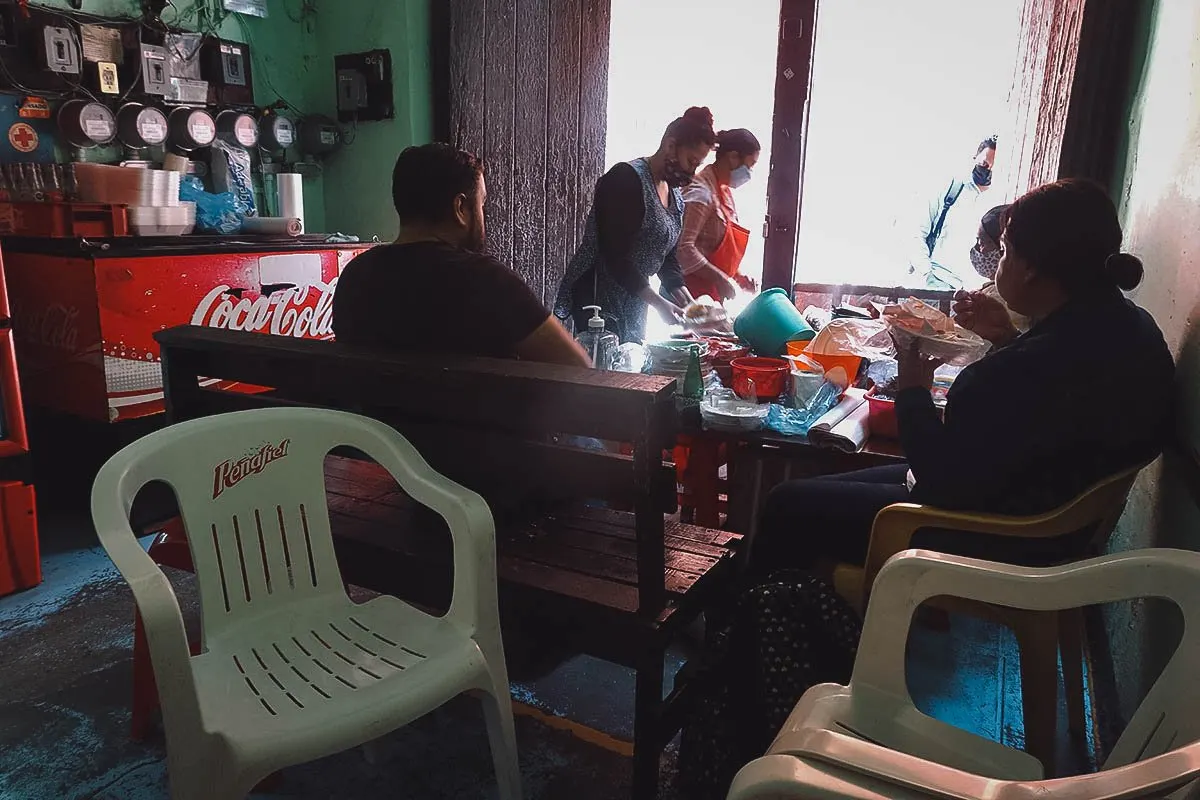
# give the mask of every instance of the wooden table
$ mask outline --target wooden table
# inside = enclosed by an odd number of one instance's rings
[[[728,496],[726,529],[746,534],[754,529],[762,499],[777,484],[787,480],[848,472],[878,466],[902,463],[905,459],[899,441],[872,437],[861,452],[849,453],[815,447],[806,437],[788,436],[767,430],[744,433],[732,433],[703,430],[697,420],[689,420],[684,431],[690,452],[685,482],[695,524],[713,528],[720,527],[720,494]],[[718,473],[723,461],[728,465],[729,474],[727,480],[721,480]],[[720,455],[723,446],[726,457]]]

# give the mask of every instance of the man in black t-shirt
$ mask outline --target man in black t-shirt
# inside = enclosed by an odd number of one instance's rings
[[[340,276],[333,303],[333,325],[338,342],[397,350],[510,358],[585,367],[591,366],[586,354],[517,274],[483,252],[485,184],[481,164],[476,157],[442,143],[406,148],[395,163],[392,185],[393,201],[400,219],[400,234],[393,244],[377,246],[351,261]]]

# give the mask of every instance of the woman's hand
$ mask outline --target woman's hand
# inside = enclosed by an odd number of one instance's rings
[[[953,307],[954,316],[957,323],[987,340],[997,347],[1002,346],[1015,339],[1018,333],[1005,306],[995,298],[979,292],[971,292],[959,291],[955,296]]]
[[[715,299],[721,301],[733,299],[738,294],[739,288],[734,280],[721,273],[717,283],[718,289],[721,296]]]
[[[920,350],[919,341],[913,341],[908,348],[901,347],[897,342],[897,357],[898,371],[896,385],[897,392],[912,388],[919,388],[928,392],[932,389],[934,374],[937,369],[943,365],[944,361],[927,357]]]
[[[671,324],[682,324],[684,317],[683,309],[662,297],[658,296],[653,304],[656,310],[665,321]]]
[[[733,280],[745,291],[752,293],[757,293],[758,289],[758,282],[753,278],[739,273],[735,275]]]

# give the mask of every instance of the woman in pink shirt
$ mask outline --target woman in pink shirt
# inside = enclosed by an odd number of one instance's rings
[[[749,238],[749,230],[739,223],[733,191],[749,182],[761,150],[758,139],[745,128],[717,133],[716,160],[702,170],[684,191],[685,206],[682,231],[677,248],[678,258],[688,288],[693,297],[707,295],[718,301],[734,298],[739,287],[751,291],[755,288],[753,281],[739,272]]]

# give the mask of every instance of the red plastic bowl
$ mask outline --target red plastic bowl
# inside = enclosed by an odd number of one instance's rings
[[[767,401],[783,396],[787,393],[790,376],[790,365],[787,361],[780,359],[756,357],[742,357],[731,360],[733,390],[740,398],[749,399],[752,395],[752,390],[758,401]]]

